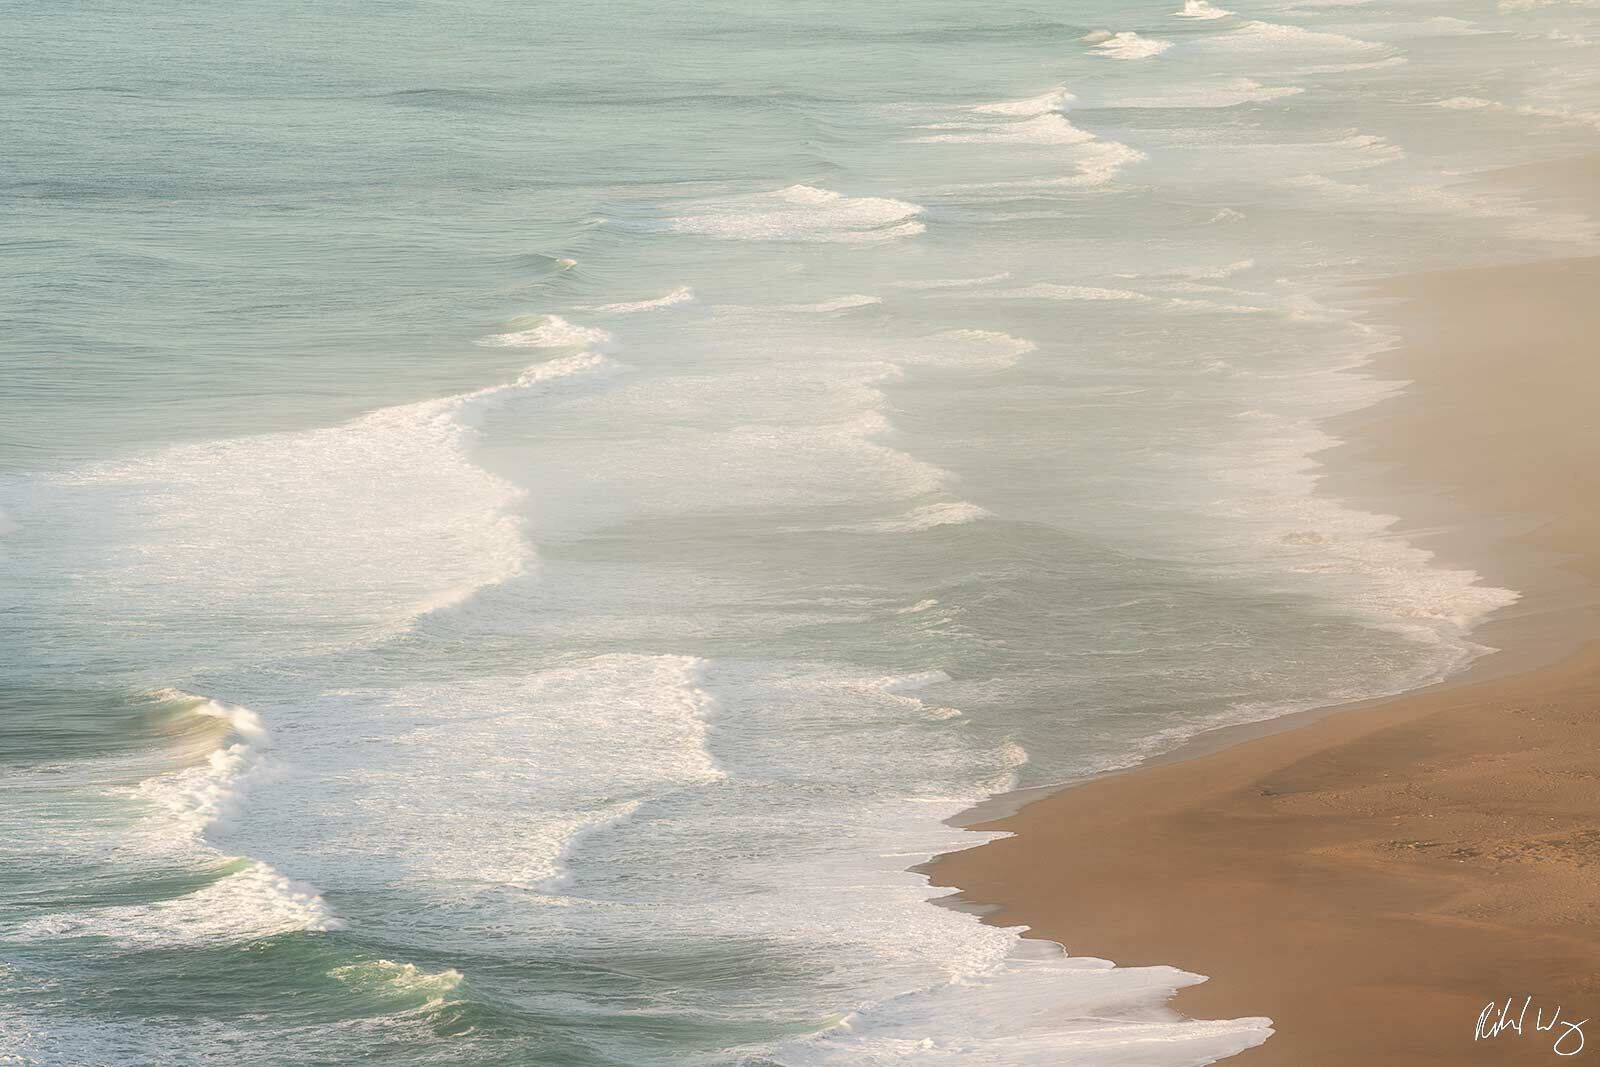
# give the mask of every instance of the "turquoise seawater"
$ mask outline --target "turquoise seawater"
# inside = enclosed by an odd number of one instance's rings
[[[1391,534],[1392,521],[1315,494],[1323,420],[1393,393],[1361,368],[1393,341],[1358,282],[1397,271],[1594,251],[1594,224],[1474,174],[1593,150],[1600,135],[1600,9],[1538,0],[1008,3],[516,4],[495,0],[225,4],[0,2],[0,337],[0,1063],[23,1065],[1203,1064],[1267,1039],[1268,1020],[1185,1021],[1164,1004],[1194,974],[1076,957],[943,906],[912,866],[982,839],[945,821],[987,796],[1124,766],[1211,727],[1428,683],[1472,659],[1474,623],[1514,598]]]

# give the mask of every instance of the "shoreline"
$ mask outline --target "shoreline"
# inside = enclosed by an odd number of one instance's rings
[[[1373,359],[1368,374],[1409,384],[1397,395],[1328,423],[1342,442],[1323,454],[1319,492],[1398,519],[1390,533],[1523,596],[1475,628],[1472,639],[1494,649],[1445,680],[1395,696],[1345,703],[1209,732],[1125,771],[995,797],[958,817],[956,825],[1013,835],[923,865],[933,884],[961,890],[949,902],[985,912],[985,919],[1122,965],[1167,964],[1210,976],[1173,999],[1177,1011],[1198,1018],[1272,1016],[1277,1034],[1241,1056],[1246,1064],[1381,1063],[1533,1062],[1553,1055],[1548,1034],[1472,1042],[1474,1023],[1486,1002],[1526,996],[1579,1017],[1600,1016],[1600,890],[1584,872],[1600,862],[1600,829],[1589,828],[1600,799],[1600,683],[1600,509],[1581,490],[1600,481],[1600,423],[1585,400],[1600,394],[1592,337],[1600,336],[1600,313],[1584,297],[1600,291],[1600,256],[1403,276],[1372,287],[1401,343]],[[1483,175],[1570,199],[1597,186],[1600,159],[1589,157]]]

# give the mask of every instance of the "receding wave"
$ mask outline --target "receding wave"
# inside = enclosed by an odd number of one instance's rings
[[[1014,366],[1021,357],[1038,349],[1034,342],[1000,331],[967,328],[940,332],[907,346],[906,352],[894,354],[898,361],[909,364],[959,368],[992,369]]]
[[[205,832],[229,822],[240,809],[253,778],[259,773],[270,741],[259,716],[250,709],[173,690],[162,690],[153,695],[162,700],[190,705],[187,715],[221,724],[222,735],[217,745],[198,764],[142,781],[135,791],[139,798],[156,809],[160,815],[145,824],[165,839],[161,843],[170,846],[203,845]]]
[[[1248,22],[1229,32],[1206,38],[1201,44],[1208,47],[1238,51],[1279,51],[1302,52],[1350,51],[1369,52],[1386,50],[1387,45],[1332,32],[1312,30],[1297,26],[1255,20]]]
[[[1180,11],[1175,13],[1177,17],[1198,20],[1213,20],[1227,17],[1234,13],[1217,7],[1205,0],[1186,0],[1184,7]]]
[[[930,132],[911,139],[914,143],[1011,143],[1033,145],[1069,145],[1094,140],[1094,135],[1076,127],[1062,115],[1050,113],[1034,115],[1019,121],[1003,122],[948,122],[921,127]]]
[[[898,288],[917,290],[934,290],[964,288],[980,286],[1004,280],[1011,276],[1011,272],[1000,272],[995,274],[966,278],[926,279],[897,281],[893,284]]]
[[[830,313],[858,309],[883,304],[882,297],[863,294],[850,294],[810,304],[790,304],[781,306],[784,311],[799,313]]]
[[[338,426],[181,445],[142,457],[80,468],[45,485],[50,492],[110,499],[106,520],[139,532],[141,551],[109,554],[96,561],[97,596],[134,616],[165,618],[201,606],[251,615],[259,631],[240,654],[257,655],[264,640],[292,649],[348,640],[357,634],[408,626],[416,617],[522,572],[534,557],[511,510],[523,493],[472,460],[478,424],[496,407],[580,380],[594,381],[617,368],[607,357],[583,352],[531,365],[512,381],[449,397],[380,409]]]
[[[1163,87],[1154,87],[1134,95],[1109,97],[1104,103],[1108,107],[1143,109],[1184,108],[1226,108],[1245,103],[1267,102],[1301,94],[1305,90],[1298,86],[1267,86],[1246,76],[1188,84],[1175,84]]]
[[[885,531],[912,532],[934,529],[941,526],[962,525],[990,517],[991,513],[978,505],[965,501],[952,501],[924,505],[902,514],[871,523],[870,528]]]
[[[824,1033],[781,1047],[782,1061],[802,1067],[847,1067],[908,1061],[931,1067],[962,1067],[977,1061],[1014,1065],[1167,1063],[1193,1065],[1214,1063],[1266,1042],[1273,1032],[1271,1019],[1195,1020],[1171,1018],[1164,1006],[1181,989],[1203,982],[1204,977],[1169,967],[1117,967],[1102,959],[1066,956],[1058,944],[1024,940],[982,972],[943,986],[908,993],[856,1010]],[[1004,1049],[1000,1058],[972,1052]]]
[[[601,346],[611,342],[612,336],[603,329],[576,325],[557,315],[536,315],[513,319],[509,324],[512,330],[482,338],[479,343],[499,347],[551,348]]]
[[[629,314],[654,310],[694,301],[695,297],[693,290],[687,286],[681,286],[658,298],[612,303],[587,307],[585,310],[613,314]]]
[[[725,776],[708,750],[706,717],[712,700],[702,684],[704,660],[680,655],[607,654],[546,670],[398,689],[375,706],[353,709],[368,740],[361,764],[320,787],[333,789],[342,802],[386,812],[380,832],[408,844],[404,870],[421,878],[418,892],[444,895],[514,888],[524,891],[547,889],[563,874],[566,851],[584,835],[631,818],[643,803],[692,786],[720,782]],[[505,819],[506,797],[515,795],[520,818]]]
[[[267,863],[247,856],[229,856],[211,837],[240,819],[251,785],[263,768],[270,739],[260,716],[247,708],[171,689],[152,694],[156,699],[185,709],[179,714],[219,724],[215,747],[192,765],[146,779],[131,790],[131,796],[148,810],[122,847],[141,850],[180,864],[213,866],[216,877],[190,892],[146,903],[105,906],[45,915],[21,924],[14,936],[26,941],[92,936],[131,947],[208,944],[253,940],[296,932],[324,932],[340,928],[340,921],[315,887],[288,877]]]
[[[463,973],[452,968],[434,972],[425,971],[413,964],[380,959],[341,966],[328,974],[356,992],[405,1000],[420,999],[427,1003],[441,1001],[457,991],[463,981]]]
[[[1031,285],[997,292],[992,296],[1003,298],[1041,299],[1071,301],[1125,301],[1150,302],[1153,298],[1143,293],[1126,289],[1052,283],[1036,283]]]
[[[1145,154],[1122,143],[1106,140],[1073,124],[1058,111],[1076,98],[1060,87],[1034,97],[967,106],[947,121],[919,126],[928,132],[907,140],[913,143],[970,144],[1010,144],[1056,148],[1076,167],[1074,173],[1060,176],[955,186],[961,192],[1006,191],[1097,186],[1111,181],[1126,165],[1146,159]],[[918,283],[903,283],[913,288]]]
[[[669,231],[724,239],[843,243],[870,243],[912,236],[925,231],[921,206],[903,201],[877,197],[853,197],[807,185],[795,185],[773,192],[700,203],[687,213],[669,218],[663,226]]]
[[[1118,60],[1140,60],[1149,59],[1164,53],[1172,47],[1172,41],[1144,37],[1133,31],[1112,32],[1108,31],[1097,31],[1086,36],[1083,40],[1092,44],[1094,53]]]
[[[14,935],[18,940],[33,941],[83,937],[103,938],[128,948],[150,948],[209,945],[252,941],[295,933],[329,932],[343,927],[315,887],[290,879],[266,863],[245,860],[205,887],[170,899],[143,904],[106,906],[44,916],[22,923]]]
[[[1037,96],[1018,100],[973,105],[967,109],[973,113],[1020,117],[1036,116],[1063,110],[1076,98],[1061,85]]]

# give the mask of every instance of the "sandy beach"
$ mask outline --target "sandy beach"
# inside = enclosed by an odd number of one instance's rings
[[[938,860],[931,877],[991,910],[988,919],[1124,965],[1170,963],[1211,977],[1177,996],[1174,1007],[1192,1017],[1271,1016],[1276,1036],[1237,1059],[1245,1065],[1551,1063],[1557,1051],[1600,1054],[1600,657],[1593,582],[1600,573],[1600,419],[1596,337],[1600,335],[1600,259],[1580,259],[1396,278],[1374,290],[1403,342],[1373,366],[1375,376],[1410,383],[1403,393],[1334,427],[1348,443],[1326,455],[1324,491],[1401,519],[1394,532],[1523,595],[1475,634],[1499,651],[1445,684],[1383,702],[1278,721],[1266,729],[1208,737],[1175,758],[1059,791],[983,828],[1010,831],[1015,836]],[[1596,186],[1600,167],[1591,159],[1501,173],[1494,180],[1541,187],[1548,202],[1569,206]],[[1532,997],[1522,1028],[1474,1041],[1484,1006],[1510,998],[1513,1020]],[[1593,1018],[1583,1034],[1565,1025]]]

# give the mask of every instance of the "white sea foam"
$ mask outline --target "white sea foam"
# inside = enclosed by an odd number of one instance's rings
[[[1332,32],[1312,30],[1300,26],[1252,20],[1229,32],[1204,39],[1200,44],[1206,47],[1239,51],[1300,52],[1353,51],[1368,52],[1385,50],[1387,45]]]
[[[1104,184],[1115,178],[1125,166],[1144,161],[1147,157],[1145,153],[1120,142],[1098,140],[1091,145],[1084,146],[1077,159],[1078,173],[1053,180],[1054,184],[1068,186],[1095,186]]]
[[[331,931],[343,926],[314,887],[291,880],[265,863],[252,862],[190,893],[149,904],[106,906],[44,916],[22,923],[12,937],[27,941],[83,937],[105,938],[129,948],[192,946],[258,940],[290,933]]]
[[[1600,131],[1600,110],[1592,110],[1567,106],[1531,105],[1519,105],[1514,110],[1520,115],[1549,119],[1557,123],[1581,126]]]
[[[562,854],[580,836],[630,817],[647,801],[688,786],[716,782],[725,777],[706,747],[705,711],[710,698],[698,681],[703,662],[692,657],[619,654],[594,657],[568,666],[518,675],[468,679],[452,685],[404,687],[371,706],[346,699],[347,714],[358,715],[366,741],[358,744],[358,759],[339,761],[305,787],[312,795],[332,788],[337,798],[319,803],[386,811],[381,830],[392,840],[405,842],[400,875],[422,892],[456,894],[499,888],[539,889],[562,873]],[[348,721],[328,726],[330,744],[350,729]]]
[[[251,786],[263,781],[270,738],[260,716],[250,709],[173,690],[162,690],[151,695],[162,702],[185,706],[182,715],[216,724],[213,747],[192,764],[147,778],[122,792],[135,801],[141,814],[131,830],[119,834],[117,851],[124,857],[141,852],[167,865],[205,870],[212,878],[189,892],[145,903],[92,907],[43,915],[20,924],[9,936],[26,941],[84,937],[106,938],[125,947],[139,948],[243,942],[294,932],[321,932],[340,928],[341,923],[316,887],[290,878],[266,862],[230,854],[218,837],[224,837],[244,819]]]
[[[604,346],[612,341],[611,335],[603,329],[575,325],[556,315],[538,315],[514,320],[510,323],[514,330],[481,338],[479,343],[490,346],[547,348]]]
[[[962,525],[990,517],[990,511],[966,501],[951,501],[924,505],[903,514],[871,523],[870,528],[886,531],[901,532],[913,532],[933,529],[940,526]]]
[[[195,606],[252,616],[261,629],[243,651],[257,655],[263,640],[289,647],[336,639],[318,630],[318,623],[340,626],[329,635],[347,635],[349,626],[392,628],[524,570],[533,557],[509,508],[522,499],[519,490],[471,462],[477,423],[494,407],[547,392],[563,381],[592,380],[617,368],[600,355],[581,353],[530,366],[511,382],[436,400],[381,409],[339,426],[179,445],[144,457],[88,466],[53,479],[47,488],[71,501],[78,493],[92,493],[114,528],[127,530],[93,563],[87,610],[134,617],[192,610]]]
[[[815,1035],[746,1050],[752,1055],[787,1063],[942,1062],[1058,1063],[1067,1057],[1160,1042],[1164,1053],[1177,1049],[1197,1062],[1260,1042],[1269,1032],[1266,1019],[1192,1025],[1163,1007],[1172,990],[1200,979],[1169,968],[1114,968],[1103,961],[1065,957],[1056,945],[1020,942],[1015,931],[988,926],[961,912],[926,905],[942,893],[905,868],[930,854],[973,845],[989,836],[956,830],[942,822],[971,798],[1012,783],[1027,754],[1010,742],[972,744],[959,713],[937,700],[951,678],[938,669],[883,675],[822,664],[709,663],[702,682],[716,697],[711,727],[730,774],[730,786],[784,781],[801,787],[770,798],[764,785],[738,794],[752,810],[733,817],[703,817],[693,824],[700,835],[734,835],[746,844],[725,877],[745,890],[710,900],[667,879],[652,879],[640,892],[671,902],[672,908],[648,910],[699,936],[759,934],[782,945],[810,945],[818,927],[833,931],[825,947],[828,970],[853,976],[851,998],[837,1024]],[[670,830],[635,822],[621,828],[600,854],[584,853],[589,865],[605,869],[605,855],[626,855]],[[819,832],[795,834],[776,844],[747,833],[783,803],[794,826],[820,825]],[[923,602],[916,614],[937,615],[938,604]],[[912,783],[884,790],[863,783]],[[803,747],[788,742],[797,734],[809,740]]]
[[[1059,86],[1037,96],[1022,99],[973,105],[967,109],[973,113],[1023,118],[1063,111],[1076,98],[1063,87]]]
[[[922,280],[907,280],[895,282],[895,286],[899,288],[918,290],[931,290],[965,288],[985,285],[1004,280],[1011,276],[1010,272],[1000,272],[993,274],[968,278],[926,279]]]
[[[1175,13],[1179,17],[1197,20],[1213,20],[1227,17],[1234,13],[1214,6],[1206,0],[1186,0],[1183,9]]]
[[[1112,33],[1108,31],[1099,31],[1083,38],[1093,44],[1095,53],[1119,60],[1140,60],[1152,58],[1165,52],[1172,47],[1172,41],[1142,37],[1135,32],[1127,31]]]
[[[668,231],[727,239],[846,243],[870,243],[915,235],[924,231],[926,225],[918,219],[924,208],[904,201],[874,197],[848,197],[832,191],[806,185],[795,185],[774,192],[700,203],[687,213],[669,218],[664,224]]]
[[[463,974],[454,968],[429,973],[413,964],[377,959],[368,962],[341,966],[329,971],[329,976],[335,978],[357,992],[404,999],[424,998],[433,1002],[441,1002],[457,991],[463,981]]]
[[[1470,629],[1487,615],[1516,601],[1516,592],[1482,585],[1475,572],[1438,565],[1430,552],[1392,535],[1393,517],[1352,508],[1316,491],[1322,465],[1315,457],[1339,442],[1323,426],[1331,413],[1360,409],[1395,393],[1397,385],[1365,376],[1366,362],[1395,343],[1392,335],[1300,292],[1284,302],[1300,320],[1317,322],[1324,332],[1348,337],[1348,353],[1342,362],[1302,369],[1277,381],[1272,409],[1252,408],[1239,414],[1239,430],[1224,454],[1206,459],[1207,477],[1220,482],[1222,491],[1207,494],[1205,512],[1225,518],[1235,534],[1246,533],[1253,566],[1311,576],[1337,590],[1341,604],[1364,614],[1373,625],[1401,633],[1437,654],[1423,657],[1406,687],[1435,682],[1485,650],[1469,641]],[[1286,709],[1263,704],[1258,708],[1233,708],[1212,725],[1285,713]],[[1376,694],[1353,691],[1349,697]]]
[[[910,139],[916,143],[1006,143],[1047,146],[1052,145],[1072,145],[1094,140],[1094,135],[1078,128],[1059,113],[1035,114],[1020,120],[997,122],[948,122],[920,127],[933,132]]]
[[[796,304],[782,305],[782,310],[795,313],[830,313],[856,309],[883,304],[882,297],[860,294],[851,294],[809,304]]]
[[[1109,107],[1148,109],[1177,108],[1225,108],[1253,102],[1266,102],[1300,94],[1305,90],[1297,86],[1268,86],[1249,78],[1235,77],[1196,83],[1179,83],[1144,91],[1136,95],[1109,97],[1104,104]]]
[[[944,362],[950,366],[991,365],[1012,347],[1007,341],[955,337],[911,339],[857,347],[841,341],[805,343],[788,333],[768,350],[757,347],[762,362],[747,369],[715,374],[685,374],[640,381],[626,388],[575,400],[563,410],[564,425],[669,426],[667,432],[624,435],[597,443],[582,456],[581,474],[575,478],[565,456],[554,467],[530,472],[547,487],[540,493],[553,522],[604,522],[624,501],[631,514],[688,515],[715,511],[850,506],[873,500],[905,501],[944,490],[950,474],[895,447],[882,385],[903,376],[902,364]],[[771,316],[757,321],[760,330],[773,329]],[[558,495],[552,487],[568,484],[574,489]],[[715,484],[718,492],[708,498],[704,485]]]
[[[1061,114],[1074,97],[1061,86],[1034,97],[973,105],[960,109],[958,118],[922,125],[919,129],[933,131],[910,139],[913,143],[1008,143],[1045,146],[1081,144],[1095,139],[1093,134],[1077,128]]]
[[[1252,258],[1235,261],[1219,266],[1186,268],[1175,273],[1188,278],[1210,280],[1225,279],[1250,270],[1256,266],[1256,261]]]
[[[344,721],[311,715],[297,744],[323,760],[322,776],[292,793],[306,808],[292,823],[333,853],[373,858],[363,877],[395,883],[440,905],[390,919],[409,934],[464,907],[508,949],[594,944],[600,939],[754,937],[851,979],[847,994],[824,996],[815,1008],[840,1012],[841,1022],[817,1035],[745,1050],[789,1063],[859,1062],[894,1050],[953,1058],[962,1045],[1018,1063],[1049,1063],[1076,1049],[1091,1055],[1129,1041],[1203,1058],[1260,1042],[1268,1022],[1187,1023],[1162,1006],[1173,990],[1200,979],[1169,968],[1114,968],[1102,961],[1073,958],[957,911],[926,905],[942,893],[905,868],[928,855],[984,840],[943,822],[965,804],[1011,785],[1027,754],[1010,741],[975,742],[958,712],[937,699],[951,677],[937,668],[881,674],[824,664],[702,660],[671,655],[594,657],[529,674],[475,679],[459,685],[410,687],[368,703],[355,693],[339,696]],[[359,992],[432,1005],[460,995],[461,975],[378,961],[337,967],[332,975]],[[627,799],[629,810],[577,834],[567,815]],[[675,862],[640,864],[640,854],[714,861],[716,891]],[[382,812],[342,838],[326,833],[348,811]],[[920,625],[938,625],[944,611],[933,597],[911,608]],[[559,897],[536,891],[562,873]],[[817,928],[833,931],[822,951],[813,950]]]
[[[185,714],[220,724],[216,745],[200,762],[141,781],[128,793],[149,811],[122,843],[124,851],[137,848],[161,855],[166,861],[189,865],[227,863],[227,873],[188,893],[151,903],[93,908],[44,916],[21,925],[17,935],[28,940],[100,936],[130,947],[203,944],[252,940],[298,931],[324,932],[342,925],[314,886],[289,878],[263,861],[229,855],[213,836],[232,829],[246,803],[251,786],[262,779],[270,739],[259,715],[250,709],[173,690],[162,690],[152,695],[163,701],[190,705]]]
[[[1273,309],[1256,305],[1217,300],[1179,297],[1168,297],[1166,306],[1176,311],[1189,312],[1235,314],[1269,314]]]
[[[1261,533],[1276,542],[1279,553],[1298,555],[1301,573],[1360,576],[1367,589],[1359,602],[1377,624],[1449,653],[1431,663],[1432,673],[1414,684],[1436,681],[1484,650],[1466,639],[1472,627],[1486,615],[1519,599],[1514,591],[1481,585],[1476,572],[1437,565],[1432,553],[1389,534],[1395,517],[1358,511],[1315,493],[1317,463],[1309,457],[1338,443],[1331,435],[1302,419],[1259,413],[1250,422],[1246,444],[1254,449],[1259,461],[1231,468],[1229,480],[1239,492],[1225,505],[1231,515],[1248,511],[1268,520]],[[1350,382],[1334,383],[1335,375],[1321,375],[1333,389]]]
[[[1001,368],[1014,365],[1023,356],[1037,349],[1035,342],[1000,331],[972,329],[958,329],[941,332],[908,346],[904,352],[896,352],[894,357],[904,363],[951,367],[984,368]]]
[[[692,289],[687,286],[681,286],[658,298],[635,301],[604,304],[585,308],[585,310],[613,314],[630,314],[654,310],[694,301],[695,297]]]
[[[1004,193],[1026,189],[1089,187],[1108,183],[1128,164],[1145,159],[1144,154],[1120,142],[1102,140],[1096,135],[1073,124],[1059,112],[1074,98],[1061,87],[1037,96],[962,107],[955,118],[918,127],[928,132],[910,139],[913,143],[972,144],[1013,144],[1055,148],[1076,167],[1075,172],[1064,176],[961,185],[950,190],[964,194],[992,191]]]
[[[1025,299],[1040,299],[1070,301],[1124,301],[1149,302],[1155,299],[1147,294],[1128,289],[1049,283],[1036,283],[1031,285],[997,292],[990,295],[995,297]]]
[[[1196,1065],[1212,1063],[1263,1043],[1272,1033],[1271,1020],[1257,1017],[1223,1021],[1184,1020],[1162,1006],[1177,991],[1205,979],[1170,967],[1118,968],[1101,959],[1063,956],[1057,945],[1024,941],[982,975],[909,993],[854,1012],[822,1034],[782,1046],[782,1061],[810,1067],[903,1063],[939,1065],[1003,1064],[1015,1067],[1047,1067],[1061,1063],[1142,1064],[1158,1049],[1161,1063]]]
[[[224,826],[237,815],[253,779],[260,775],[269,739],[258,715],[249,709],[167,689],[156,695],[165,700],[196,702],[188,714],[225,723],[226,734],[201,763],[141,781],[132,793],[158,813],[145,821],[146,832],[157,839],[151,845],[161,848],[204,846],[206,831]]]
[[[1427,20],[1423,25],[1424,32],[1431,34],[1473,34],[1488,32],[1481,29],[1477,23],[1471,21],[1450,16],[1436,16]]]

